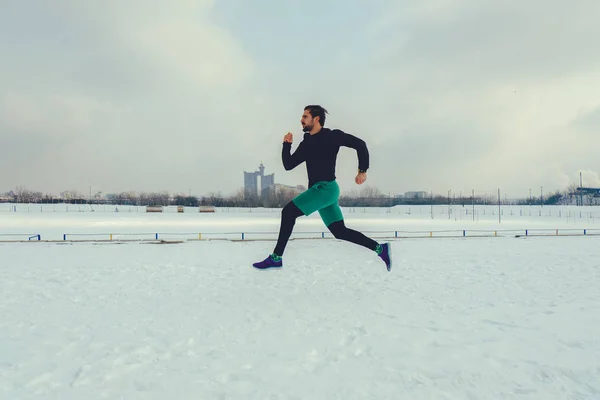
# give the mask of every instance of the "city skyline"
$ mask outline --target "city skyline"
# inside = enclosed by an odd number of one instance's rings
[[[378,196],[400,198],[418,198],[427,199],[431,197],[447,197],[454,200],[474,197],[483,197],[496,199],[500,190],[501,201],[508,201],[530,199],[541,199],[558,193],[562,194],[580,189],[587,194],[594,193],[600,193],[600,187],[585,185],[580,186],[574,184],[563,188],[549,189],[542,186],[537,188],[529,189],[528,193],[523,195],[508,195],[507,191],[497,188],[490,190],[457,190],[449,189],[443,193],[431,190],[411,190],[403,192],[394,192],[384,191],[379,188],[366,185],[349,191],[341,191],[341,196],[358,196],[361,192],[368,196]],[[58,199],[78,198],[85,199],[106,199],[106,196],[111,196],[129,193],[136,195],[145,194],[167,194],[172,197],[193,197],[198,198],[216,196],[227,198],[241,195],[248,196],[247,180],[233,192],[216,191],[200,193],[192,193],[191,189],[187,192],[163,190],[145,191],[134,190],[116,191],[96,191],[90,185],[88,194],[81,191],[71,190],[66,190],[55,192],[44,192],[22,186],[6,191],[0,191],[0,199],[18,191],[24,191],[28,193],[37,193],[42,197],[50,197]],[[261,191],[279,187],[299,192],[307,189],[305,185],[292,185],[274,182],[274,174],[269,174],[269,179],[267,185],[261,185]],[[245,177],[259,175],[260,170],[250,173],[244,171]],[[262,197],[257,193],[256,199]]]
[[[264,174],[266,167],[261,160],[257,170],[250,172],[243,170],[243,182],[231,192],[225,192],[221,190],[216,190],[194,193],[189,189],[185,191],[172,191],[167,189],[149,190],[140,190],[130,189],[118,191],[102,190],[88,186],[88,192],[76,190],[42,191],[22,185],[4,191],[0,190],[0,196],[5,196],[16,190],[22,190],[39,193],[44,197],[49,196],[62,199],[76,197],[84,199],[100,198],[105,199],[105,195],[114,195],[124,193],[167,193],[172,196],[189,196],[198,198],[218,195],[224,197],[233,197],[242,192],[245,197],[256,191],[257,198],[261,198],[261,193],[270,188],[276,186],[294,190],[306,190],[306,186],[302,184],[291,185],[287,183],[275,183],[275,173]],[[431,189],[415,188],[401,192],[390,192],[366,183],[360,186],[356,185],[349,190],[341,189],[341,194],[355,196],[360,192],[374,193],[398,198],[409,197],[427,198],[433,196],[443,197],[446,195],[453,198],[468,198],[472,196],[495,197],[498,190],[501,190],[501,198],[505,200],[540,199],[544,197],[544,186],[530,188],[524,193],[511,193],[501,188],[456,190],[451,188],[444,191],[435,191]],[[546,188],[546,194],[564,193],[573,187],[580,187],[590,191],[596,191],[600,189],[600,181],[593,179],[597,176],[592,173],[592,180],[584,179],[584,173],[579,171],[579,180],[561,188],[556,187]],[[260,186],[257,184],[260,177]]]

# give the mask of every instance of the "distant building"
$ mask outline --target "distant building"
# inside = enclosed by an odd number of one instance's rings
[[[265,192],[270,187],[275,184],[274,179],[274,174],[265,175],[264,173],[265,167],[261,161],[258,171],[250,172],[244,171],[244,193],[245,197],[256,197],[261,198]],[[260,177],[260,184],[259,186],[258,179]]]
[[[405,193],[405,198],[410,199],[422,199],[426,197],[428,193],[424,191],[410,191]]]
[[[584,187],[577,187],[575,194],[575,205],[596,205],[600,204],[600,188]]]
[[[303,185],[292,186],[281,184],[274,183],[271,187],[269,187],[265,193],[266,195],[270,190],[270,192],[275,193],[282,193],[286,195],[289,195],[294,196],[306,190],[306,189]]]

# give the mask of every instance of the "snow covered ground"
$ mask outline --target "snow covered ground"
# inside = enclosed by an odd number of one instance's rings
[[[290,241],[280,271],[255,271],[250,265],[272,251],[279,222],[279,210],[222,210],[204,215],[187,209],[185,213],[148,214],[138,209],[83,211],[15,209],[0,207],[0,232],[5,240],[22,239],[13,234],[41,234],[42,242],[0,242],[0,399],[517,399],[600,399],[600,236],[581,232],[599,233],[600,212],[592,208],[505,208],[502,223],[498,223],[497,207],[479,208],[476,221],[463,210],[443,208],[416,207],[373,210],[345,209],[348,225],[382,237],[392,235],[394,266],[390,273],[371,251],[326,237],[317,215],[298,221],[296,238],[316,238]],[[138,238],[152,239],[156,231],[162,239],[195,239],[200,232],[213,237],[256,240],[187,240],[180,243],[62,241],[64,234],[86,234],[72,239]],[[550,236],[514,237],[525,229]],[[570,229],[579,236],[562,236]]]

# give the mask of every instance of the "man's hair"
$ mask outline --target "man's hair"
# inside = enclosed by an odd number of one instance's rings
[[[324,127],[326,118],[325,114],[327,114],[328,113],[326,109],[319,105],[307,105],[304,109],[304,110],[308,110],[311,115],[313,118],[318,117],[319,117],[319,121],[321,125],[322,127],[323,125]]]

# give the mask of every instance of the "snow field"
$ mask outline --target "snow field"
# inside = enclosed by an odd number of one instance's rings
[[[284,256],[284,268],[279,271],[255,271],[250,263],[265,257],[275,244],[272,240],[243,242],[205,241],[176,244],[120,243],[1,243],[0,250],[0,399],[160,399],[164,398],[257,399],[600,399],[600,285],[599,237],[539,237],[517,238],[511,236],[487,238],[394,239],[394,266],[391,273],[371,251],[333,239],[291,240]],[[270,230],[278,218],[275,214],[266,225]],[[83,229],[90,223],[84,217],[79,227]],[[312,228],[309,220],[299,228]]]

